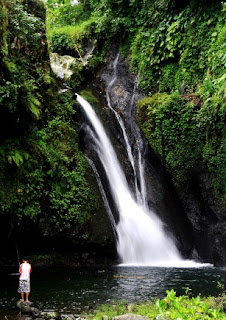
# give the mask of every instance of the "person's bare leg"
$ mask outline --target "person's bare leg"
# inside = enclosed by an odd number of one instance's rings
[[[24,302],[24,292],[21,292],[21,301]]]
[[[24,293],[26,294],[26,302],[29,302],[28,298],[29,296],[29,292]]]

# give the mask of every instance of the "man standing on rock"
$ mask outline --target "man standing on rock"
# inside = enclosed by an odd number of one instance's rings
[[[24,292],[26,297],[26,302],[29,303],[30,301],[28,299],[30,291],[30,274],[32,270],[31,266],[28,262],[28,260],[25,256],[23,259],[23,263],[20,265],[19,272],[20,273],[19,282],[18,293],[21,293],[21,301],[24,302]]]

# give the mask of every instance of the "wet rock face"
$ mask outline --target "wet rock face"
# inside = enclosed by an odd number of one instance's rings
[[[193,248],[192,239],[192,226],[183,209],[179,198],[173,186],[171,179],[157,157],[149,146],[138,126],[136,118],[136,100],[141,99],[142,94],[137,86],[137,79],[130,74],[128,66],[123,59],[119,57],[117,67],[115,71],[113,65],[116,54],[114,53],[110,60],[108,69],[103,71],[101,78],[106,87],[105,91],[109,94],[112,108],[118,112],[122,119],[126,129],[131,149],[135,159],[136,170],[139,170],[138,166],[139,150],[141,155],[145,170],[144,178],[147,190],[146,198],[150,209],[154,211],[162,220],[165,224],[165,231],[173,237],[178,247],[185,257],[190,257]],[[117,151],[118,156],[120,159],[129,184],[132,190],[134,190],[134,176],[131,164],[128,160],[125,143],[121,129],[117,123],[115,128],[111,128],[111,137],[113,136],[114,145]],[[115,84],[109,87],[109,84],[112,78],[114,71],[116,76]]]
[[[101,101],[99,109],[95,108],[95,110],[102,121],[120,162],[131,190],[135,194],[134,170],[129,160],[127,147],[122,127],[119,123],[123,122],[135,161],[134,166],[137,172],[140,170],[138,165],[139,155],[144,164],[145,172],[145,180],[147,191],[146,199],[150,209],[154,210],[166,224],[166,232],[170,233],[175,239],[179,248],[187,258],[192,250],[191,225],[182,208],[181,203],[174,189],[170,179],[159,160],[150,148],[147,142],[144,138],[137,124],[135,103],[142,95],[137,87],[137,80],[129,72],[128,66],[123,59],[115,52],[108,58],[107,67],[99,74],[100,88],[98,91],[105,92],[105,100]],[[108,198],[111,209],[115,217],[116,223],[118,222],[118,213],[111,195],[108,182],[103,168],[97,155],[92,140],[86,130],[84,130],[83,139],[84,152],[95,164],[98,171],[101,176],[104,189]],[[140,190],[142,182],[138,176],[138,187]],[[83,124],[83,128],[87,125],[86,120]],[[118,112],[116,116],[114,110]]]
[[[200,260],[200,261],[212,263],[217,266],[226,266],[226,227],[225,214],[215,205],[208,175],[203,168],[199,164],[191,174],[192,178],[186,191],[180,190],[178,192],[180,198],[185,212],[192,226],[192,230],[193,250],[192,254]]]

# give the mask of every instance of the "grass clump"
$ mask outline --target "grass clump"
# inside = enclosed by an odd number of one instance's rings
[[[76,25],[71,25],[61,26],[49,29],[48,30],[48,37],[50,45],[51,48],[53,52],[61,52],[68,49],[75,50],[75,51],[82,50],[83,41],[87,41],[90,35],[92,28],[92,26],[94,22],[92,18],[90,19],[82,22]]]
[[[79,92],[79,94],[84,98],[91,104],[97,104],[98,102],[98,100],[93,94],[90,90],[85,90],[85,89]]]

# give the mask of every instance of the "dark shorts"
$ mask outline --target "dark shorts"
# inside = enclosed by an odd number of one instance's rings
[[[30,292],[30,280],[19,280],[18,293],[25,292]]]

